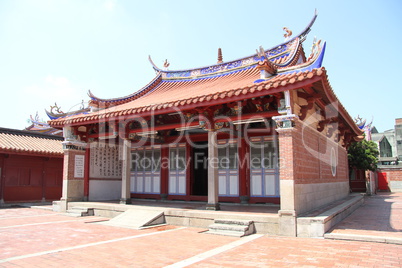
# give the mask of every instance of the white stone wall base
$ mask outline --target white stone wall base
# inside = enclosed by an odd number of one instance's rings
[[[321,183],[309,184],[294,184],[294,196],[295,210],[298,215],[318,208],[339,200],[348,196],[349,192],[349,181],[344,182]],[[281,204],[284,197],[285,196],[281,196]]]
[[[120,200],[121,196],[122,187],[122,183],[121,181],[113,180],[90,180],[89,183],[89,193],[88,200],[91,201],[99,201],[116,200]]]

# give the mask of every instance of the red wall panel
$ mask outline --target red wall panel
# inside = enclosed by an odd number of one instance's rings
[[[44,198],[47,200],[56,200],[61,198],[62,188],[63,158],[52,158],[14,155],[10,155],[4,160],[2,174],[3,172],[4,186],[3,193],[4,201],[39,201]]]

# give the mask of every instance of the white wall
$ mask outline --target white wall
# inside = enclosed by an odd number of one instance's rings
[[[90,180],[89,183],[89,198],[88,196],[89,201],[97,201],[116,200],[120,200],[121,196],[121,189],[122,185],[121,180]]]

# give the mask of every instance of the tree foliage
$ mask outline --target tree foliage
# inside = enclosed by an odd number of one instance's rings
[[[376,143],[372,141],[362,140],[363,141],[356,142],[351,145],[348,150],[348,154],[349,166],[353,168],[365,170],[376,171],[377,167],[379,152]]]

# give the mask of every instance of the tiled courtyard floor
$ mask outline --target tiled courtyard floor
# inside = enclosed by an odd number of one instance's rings
[[[402,239],[402,192],[397,193],[381,193],[365,198],[365,203],[351,215],[340,223],[336,227],[331,233],[341,234],[368,235],[375,237],[390,237]]]
[[[62,214],[44,210],[25,208],[0,209],[0,267],[163,267],[167,266],[176,267],[303,267],[402,267],[402,245],[379,243],[305,238],[293,238],[262,235],[253,235],[241,238],[211,235],[200,233],[204,229],[175,226],[163,226],[140,230],[127,229],[102,225],[97,223],[106,219],[98,217],[73,218]],[[402,195],[380,195],[367,200],[365,204],[342,223],[334,231],[379,232],[378,230],[389,235],[401,235],[400,227]],[[381,204],[392,200],[391,204],[382,204],[388,208],[388,214],[370,214],[374,210],[385,211]],[[377,217],[388,217],[388,221],[383,219],[379,224]],[[370,213],[363,211],[369,209]]]

